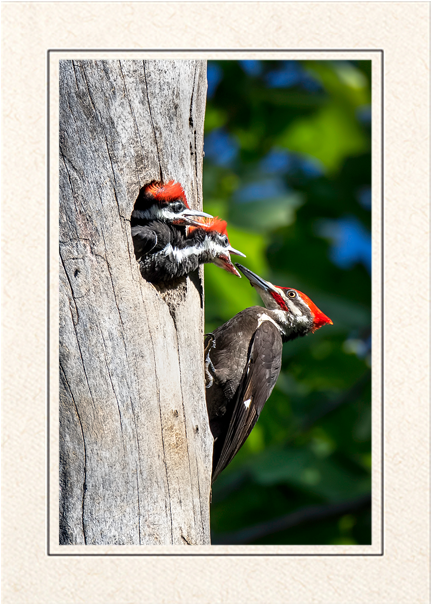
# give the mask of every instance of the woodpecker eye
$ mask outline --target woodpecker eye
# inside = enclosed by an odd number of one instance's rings
[[[296,296],[296,292],[292,290],[290,290],[287,295],[291,298],[295,298]]]
[[[224,245],[228,245],[229,241],[228,242],[228,237],[224,235],[222,235],[220,239],[221,239],[221,241]]]
[[[184,209],[184,205],[180,202],[175,202],[170,205],[171,210],[175,213],[179,213]]]

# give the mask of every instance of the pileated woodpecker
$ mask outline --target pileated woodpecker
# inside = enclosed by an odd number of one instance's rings
[[[180,184],[172,180],[166,183],[154,180],[141,189],[131,217],[131,226],[135,255],[140,264],[141,274],[150,282],[168,281],[187,274],[196,269],[201,263],[213,262],[240,277],[231,261],[229,252],[244,255],[230,247],[226,231],[226,223],[215,219],[209,214],[189,208],[184,190]],[[193,226],[197,228],[194,232],[188,231]],[[204,219],[211,219],[210,224]]]
[[[240,275],[231,261],[230,253],[243,256],[245,255],[231,247],[226,231],[226,222],[215,218],[206,218],[196,222],[199,226],[188,226],[186,234],[176,226],[159,221],[151,221],[148,225],[132,227],[132,234],[136,256],[140,265],[141,273],[145,279],[151,282],[165,282],[185,275],[197,269],[200,264],[212,263],[240,277]]]
[[[166,240],[175,238],[175,234],[180,238],[185,236],[186,232],[185,225],[199,225],[196,219],[211,216],[203,212],[189,209],[185,193],[180,183],[176,183],[172,180],[166,183],[154,180],[140,190],[131,218],[132,237],[136,259],[154,250],[159,238]],[[175,225],[176,228],[166,229],[163,225]]]
[[[213,482],[232,460],[249,435],[274,387],[280,372],[283,343],[314,332],[324,325],[333,323],[306,295],[296,289],[274,286],[239,264],[235,264],[260,295],[267,308],[257,306],[246,309],[208,335],[205,341],[206,397],[210,426],[214,438],[213,471]]]
[[[177,183],[172,180],[166,183],[159,181],[152,181],[140,190],[131,218],[131,227],[142,226],[148,225],[151,221],[161,221],[167,223],[178,225],[188,225],[199,224],[193,219],[196,217],[208,217],[213,218],[210,214],[189,208],[185,193],[180,183]]]

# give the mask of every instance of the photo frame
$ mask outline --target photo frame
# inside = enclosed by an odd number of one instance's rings
[[[310,3],[268,3],[263,5],[234,3],[146,3],[122,4],[62,3],[31,5],[10,4],[4,8],[5,48],[10,61],[4,70],[6,128],[3,158],[4,172],[5,243],[11,252],[4,263],[6,328],[3,341],[10,354],[4,359],[5,395],[3,404],[4,468],[3,538],[8,602],[25,602],[31,593],[33,602],[86,600],[97,602],[138,601],[144,592],[155,602],[267,601],[368,602],[377,597],[381,602],[423,602],[427,591],[428,482],[428,353],[424,338],[415,325],[428,325],[426,294],[428,290],[428,149],[425,142],[428,125],[427,90],[428,32],[426,26],[429,8],[426,4]],[[374,346],[373,367],[373,537],[372,546],[197,546],[188,554],[181,547],[108,546],[59,546],[55,538],[58,520],[56,436],[58,388],[56,325],[58,280],[57,272],[57,140],[58,60],[66,58],[136,58],[152,58],[360,58],[373,61],[373,199],[380,201],[373,204],[373,336],[382,346]],[[191,23],[201,32],[197,38],[189,28],[190,49],[172,49],[165,23],[175,23],[172,31]],[[24,271],[18,246],[20,228],[30,234],[34,264],[31,271]],[[35,38],[32,55],[20,40],[49,21],[43,40]],[[401,312],[402,292],[425,292]],[[151,23],[141,38],[136,22]],[[302,27],[274,27],[274,23],[302,23]],[[305,23],[315,26],[315,35],[304,34]],[[17,199],[13,192],[18,182],[25,187]],[[31,207],[31,230],[25,214]],[[228,21],[233,29],[220,26]]]

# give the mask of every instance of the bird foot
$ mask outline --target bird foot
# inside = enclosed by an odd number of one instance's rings
[[[204,356],[205,360],[205,385],[206,389],[210,388],[213,385],[215,376],[215,369],[213,364],[210,358],[210,353],[211,349],[216,348],[215,336],[211,333],[209,334],[204,334],[207,338],[205,342]],[[211,376],[210,370],[214,373]]]

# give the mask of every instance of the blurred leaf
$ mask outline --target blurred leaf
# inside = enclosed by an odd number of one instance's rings
[[[327,106],[313,117],[296,121],[280,136],[278,143],[292,151],[308,154],[318,159],[332,172],[338,169],[346,155],[357,155],[367,150],[367,140],[357,123],[350,118],[348,114],[343,112],[340,107]]]
[[[221,128],[225,125],[227,118],[226,113],[220,109],[211,105],[210,104],[207,108],[205,116],[205,129],[207,133],[217,128]]]
[[[259,483],[265,485],[271,485],[282,482],[287,483],[306,489],[310,488],[328,501],[340,501],[349,497],[354,497],[369,492],[369,482],[366,474],[352,476],[351,472],[346,471],[331,457],[323,459],[315,455],[311,449],[303,449],[287,448],[285,449],[270,449],[255,458],[251,470],[252,477]]]
[[[240,203],[232,204],[229,209],[229,223],[240,225],[244,228],[250,228],[257,232],[266,232],[275,228],[292,224],[295,219],[295,211],[301,204],[301,197],[295,193],[287,196],[270,199],[266,199],[263,204],[261,200],[244,203]]]
[[[355,65],[351,62],[347,61],[333,61],[329,62],[319,61],[311,61],[306,63],[306,69],[320,80],[326,91],[338,102],[343,102],[348,107],[354,108],[370,103],[371,99],[369,82],[365,74]]]

